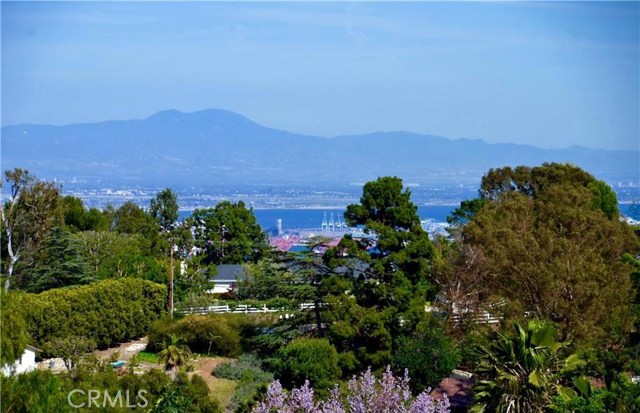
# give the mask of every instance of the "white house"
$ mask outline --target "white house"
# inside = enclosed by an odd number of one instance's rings
[[[6,376],[13,374],[19,374],[32,371],[36,369],[36,353],[41,351],[41,350],[29,345],[28,344],[20,359],[16,360],[13,365],[6,365],[2,367],[2,373]]]
[[[242,281],[246,279],[246,274],[243,265],[227,264],[217,265],[217,274],[209,278],[209,282],[214,284],[214,288],[206,291],[211,294],[221,294],[229,292],[235,288],[238,281]]]

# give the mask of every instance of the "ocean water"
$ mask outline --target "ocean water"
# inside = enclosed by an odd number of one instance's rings
[[[258,209],[253,212],[260,225],[265,229],[275,228],[277,219],[282,219],[283,230],[318,228],[320,229],[325,212],[328,221],[333,213],[335,223],[339,219],[344,222],[343,216],[345,209]],[[445,221],[447,217],[456,206],[446,206],[439,205],[435,206],[418,206],[418,213],[422,220],[430,218],[439,221]],[[179,218],[181,220],[191,215],[192,211],[180,211]]]
[[[326,212],[327,220],[331,219],[329,215],[333,212],[335,222],[337,222],[339,216],[342,221],[345,209],[257,209],[254,213],[260,225],[265,229],[275,228],[277,219],[282,219],[283,230],[319,228],[322,223],[324,213]],[[432,205],[428,206],[418,206],[418,214],[421,219],[433,219],[439,222],[445,222],[446,218],[457,206],[451,205]],[[626,215],[633,216],[632,204],[621,204],[619,207],[621,213]],[[193,211],[179,211],[179,219],[181,220],[190,216]]]

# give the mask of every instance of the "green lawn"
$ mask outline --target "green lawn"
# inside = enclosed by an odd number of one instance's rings
[[[237,387],[238,382],[230,380],[218,378],[210,376],[205,379],[206,380],[211,390],[213,397],[218,400],[222,407],[226,407],[233,396]]]
[[[156,353],[155,353],[143,351],[139,353],[138,352],[138,357],[141,362],[146,362],[155,364],[159,364],[160,362],[159,358]]]

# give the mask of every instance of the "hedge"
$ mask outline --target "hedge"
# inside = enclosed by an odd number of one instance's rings
[[[166,287],[147,280],[128,278],[120,278],[101,281],[82,286],[49,290],[43,293],[30,295],[29,313],[27,314],[29,334],[37,346],[41,347],[47,342],[58,337],[81,336],[94,340],[100,350],[146,335],[150,324],[160,318],[164,312]]]

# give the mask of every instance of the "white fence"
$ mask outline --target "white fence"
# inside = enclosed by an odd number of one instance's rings
[[[256,307],[245,304],[240,304],[232,308],[230,305],[224,305],[200,307],[194,307],[178,310],[176,310],[176,313],[183,314],[210,314],[214,313],[221,314],[238,314],[261,313],[279,313],[288,311],[292,311],[281,307],[275,308],[270,308],[265,305],[261,307]],[[314,303],[301,303],[298,307],[298,311],[303,311],[313,309],[315,305]]]

